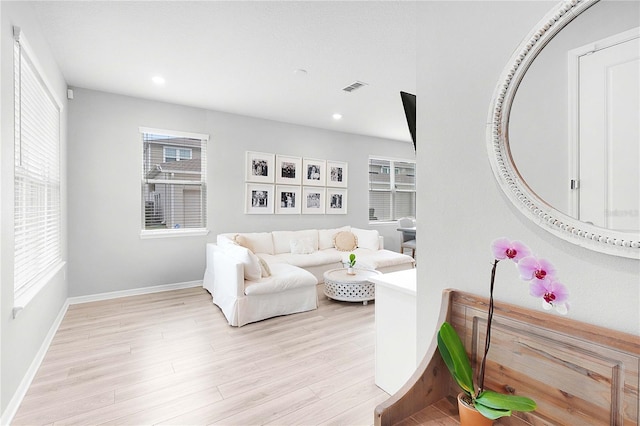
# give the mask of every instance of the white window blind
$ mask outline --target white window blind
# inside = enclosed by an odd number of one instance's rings
[[[143,149],[142,180],[142,200],[143,204],[142,235],[180,235],[193,231],[206,231],[206,146],[208,139],[207,135],[177,132],[154,129],[141,129]]]
[[[416,193],[415,162],[376,158],[369,158],[369,221],[393,221],[406,216],[415,217]]]
[[[14,49],[14,101],[15,119],[14,132],[15,154],[14,179],[14,305],[23,306],[45,284],[49,276],[62,265],[61,233],[60,173],[60,108],[21,42],[20,30],[16,27]]]

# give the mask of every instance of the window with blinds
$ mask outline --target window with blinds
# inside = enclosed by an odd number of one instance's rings
[[[143,204],[142,235],[147,236],[157,235],[164,236],[206,232],[206,145],[209,137],[205,135],[141,128],[143,150],[142,177],[142,200]]]
[[[60,107],[44,81],[25,46],[24,38],[15,27],[14,60],[14,142],[15,146],[14,177],[14,306],[23,307],[49,280],[62,266],[61,214],[60,189],[61,184],[60,165]]]
[[[369,158],[369,221],[394,221],[407,216],[415,217],[416,193],[415,162],[376,158]]]

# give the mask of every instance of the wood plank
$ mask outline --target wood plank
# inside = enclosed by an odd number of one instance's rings
[[[274,318],[238,328],[229,326],[221,312],[212,302],[209,293],[199,287],[74,305],[70,306],[33,382],[16,414],[14,424],[40,425],[103,424],[107,425],[174,424],[262,424],[272,422],[280,425],[317,423],[336,424],[373,424],[374,406],[389,396],[374,385],[374,303],[367,305],[326,300],[321,284],[318,288],[319,306],[317,310]]]

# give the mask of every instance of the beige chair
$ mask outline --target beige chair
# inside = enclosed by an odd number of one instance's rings
[[[401,228],[415,228],[415,220],[408,217],[404,217],[398,220],[398,226],[402,232],[401,253],[404,253],[404,249],[410,249],[412,253],[411,256],[415,259],[416,243],[415,229],[412,231],[402,231]]]

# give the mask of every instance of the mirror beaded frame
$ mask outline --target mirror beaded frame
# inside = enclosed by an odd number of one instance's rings
[[[492,98],[487,125],[487,148],[493,173],[506,196],[523,214],[544,229],[565,240],[586,248],[603,253],[630,258],[640,259],[640,233],[622,232],[598,227],[578,220],[555,209],[539,197],[527,184],[519,173],[511,155],[509,147],[508,128],[511,109],[517,89],[532,62],[555,35],[581,13],[600,0],[570,0],[561,2],[545,16],[523,40],[509,60],[500,77]]]

